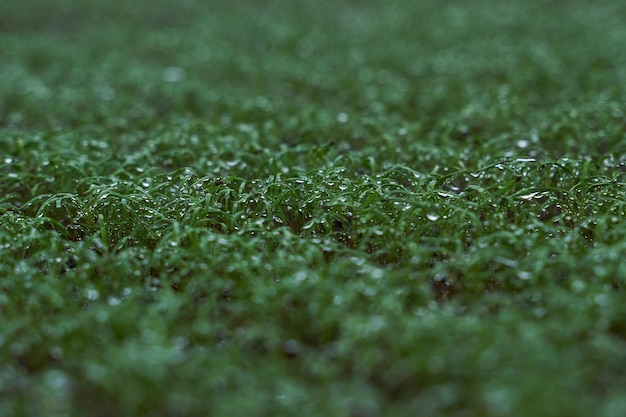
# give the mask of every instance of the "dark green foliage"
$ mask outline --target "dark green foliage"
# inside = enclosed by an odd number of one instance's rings
[[[118,2],[29,0],[0,6],[0,416],[16,416],[402,416],[626,416],[623,281],[626,276],[626,68],[624,2],[474,1],[244,1]]]

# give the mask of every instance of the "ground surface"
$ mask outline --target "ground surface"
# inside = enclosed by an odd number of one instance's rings
[[[626,304],[622,287],[626,272],[626,53],[625,1],[315,1],[26,1],[0,4],[0,415],[5,416],[496,416],[626,416]]]

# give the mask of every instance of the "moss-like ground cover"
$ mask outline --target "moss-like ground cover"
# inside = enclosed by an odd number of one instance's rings
[[[626,304],[623,291],[626,248],[626,4],[622,1],[315,1],[27,1],[0,3],[0,415],[5,416],[581,416],[626,416]]]

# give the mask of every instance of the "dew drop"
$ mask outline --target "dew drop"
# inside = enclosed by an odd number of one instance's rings
[[[533,192],[531,193],[519,196],[520,199],[527,200],[527,201],[541,196],[541,193],[539,192]]]
[[[177,83],[182,81],[185,77],[185,70],[180,67],[173,66],[171,67],[166,67],[163,71],[162,79],[166,82],[171,83]]]
[[[119,298],[111,296],[111,297],[108,298],[107,302],[109,306],[116,306],[120,304],[121,302],[121,300]]]

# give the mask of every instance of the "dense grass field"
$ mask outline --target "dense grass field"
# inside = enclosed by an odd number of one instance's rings
[[[111,1],[27,0],[0,3],[0,416],[288,416],[621,417],[626,415],[626,303],[623,290],[626,268],[626,1],[614,1],[258,0]]]

